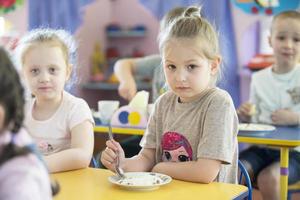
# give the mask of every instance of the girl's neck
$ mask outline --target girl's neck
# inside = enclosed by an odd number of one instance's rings
[[[36,98],[35,105],[38,108],[50,107],[54,107],[59,106],[63,98],[63,91],[60,96],[59,94],[57,97],[50,99],[42,99]]]
[[[45,120],[50,118],[57,110],[60,106],[63,99],[63,92],[61,95],[56,98],[48,100],[42,99],[37,99],[36,97],[36,100],[33,106],[32,113],[33,118],[37,120]]]

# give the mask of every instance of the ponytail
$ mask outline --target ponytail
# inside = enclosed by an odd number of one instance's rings
[[[3,152],[1,156],[0,157],[0,167],[7,161],[13,158],[18,156],[22,156],[26,155],[31,152],[31,150],[25,146],[26,147],[19,147],[14,144],[12,143],[14,142],[11,142],[3,148]]]
[[[1,156],[0,157],[0,167],[7,161],[19,156],[25,156],[31,153],[35,155],[42,161],[40,156],[38,152],[35,149],[35,145],[28,145],[23,147],[19,147],[13,143],[13,141],[11,142],[3,148],[3,152]],[[60,190],[59,184],[55,181],[51,183],[51,186],[52,196],[55,196]]]
[[[11,142],[4,146],[2,152],[3,152],[0,156],[0,168],[7,161],[19,156],[25,156],[29,154],[33,154],[38,156],[39,154],[32,145],[21,147],[14,144],[14,138],[18,133],[23,124],[24,116],[24,106],[25,102],[23,94],[24,94],[24,90],[21,84],[19,76],[14,66],[9,57],[9,54],[3,49],[5,48],[0,47],[0,104],[4,107],[5,111],[5,116],[3,125],[4,129],[6,129],[11,132],[12,138]],[[58,193],[59,189],[58,184],[56,183],[51,185],[52,193],[54,195]]]
[[[201,7],[192,6],[190,7],[189,7],[184,11],[183,16],[186,17],[201,17]]]

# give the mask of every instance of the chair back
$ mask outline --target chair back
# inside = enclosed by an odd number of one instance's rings
[[[252,186],[250,177],[245,167],[241,161],[239,160],[238,159],[239,174],[238,179],[238,183],[241,184],[242,184],[242,180],[245,180],[246,185],[248,188],[248,198],[246,199],[251,200],[252,200]]]
[[[288,186],[288,198],[286,199],[291,200],[291,195],[294,193],[299,193],[300,191],[300,181],[297,182],[293,184]]]
[[[97,162],[96,158],[93,156],[90,163],[90,166],[94,168],[99,168],[99,164]]]

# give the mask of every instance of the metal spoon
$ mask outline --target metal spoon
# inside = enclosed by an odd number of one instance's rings
[[[116,160],[115,170],[117,175],[121,178],[125,178],[125,176],[124,172],[122,168],[120,168],[119,163],[120,165],[119,152],[117,152],[118,154]],[[109,122],[108,129],[109,129],[108,132],[109,136],[109,140],[113,140],[113,135],[111,125]]]

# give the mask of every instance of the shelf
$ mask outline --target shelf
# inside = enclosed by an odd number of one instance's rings
[[[86,89],[97,90],[117,90],[119,85],[118,83],[114,84],[116,83],[97,82],[90,82],[82,85],[82,88]],[[140,90],[148,90],[152,87],[150,82],[137,82],[137,89]]]
[[[121,38],[138,37],[144,37],[145,35],[145,31],[141,31],[127,30],[123,30],[119,31],[107,31],[106,33],[107,37],[112,38]]]

